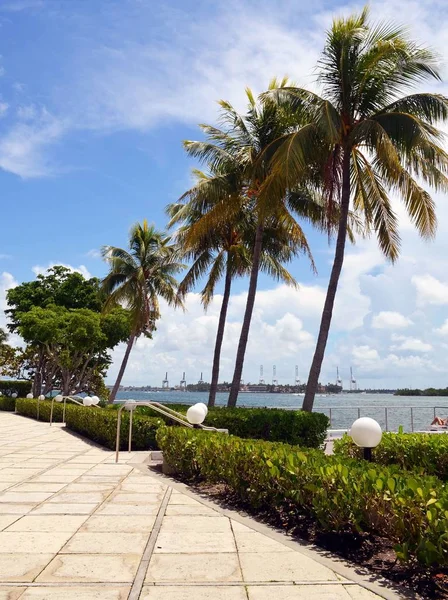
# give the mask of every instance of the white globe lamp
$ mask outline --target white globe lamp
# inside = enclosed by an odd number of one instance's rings
[[[124,408],[125,410],[130,412],[131,411],[136,407],[132,404],[130,404],[134,402],[134,400],[133,399],[129,399],[124,405]]]
[[[59,394],[55,396],[54,400],[59,403],[63,401],[63,396]]]
[[[41,401],[45,400],[45,396],[41,394],[40,396],[39,394],[38,400]]]
[[[371,418],[367,417],[363,417],[356,420],[351,427],[349,434],[356,445],[364,449],[364,458],[367,460],[371,460],[372,456],[372,449],[378,446],[382,438],[382,431],[378,422]]]
[[[100,398],[97,396],[93,396],[91,397],[92,405],[98,405],[99,401],[100,403]]]
[[[33,395],[34,394],[30,393],[26,395],[26,398],[29,399],[33,399]]]
[[[201,408],[204,412],[206,417],[208,413],[208,408],[206,404],[204,403],[197,403],[196,406]]]
[[[15,399],[18,397],[18,394],[14,392],[11,396],[14,400]]]
[[[206,414],[203,408],[198,404],[191,406],[187,411],[187,419],[189,423],[195,426],[202,424],[205,419]]]
[[[83,405],[86,406],[91,406],[92,402],[92,400],[90,396],[85,396],[83,399]]]

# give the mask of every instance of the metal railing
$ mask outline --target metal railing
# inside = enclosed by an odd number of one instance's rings
[[[119,457],[121,422],[122,411],[125,409],[130,412],[129,434],[128,443],[128,452],[131,452],[132,440],[133,412],[135,408],[141,406],[146,406],[152,409],[156,412],[186,427],[218,432],[228,433],[228,430],[215,428],[202,425],[192,425],[187,419],[185,415],[154,401],[141,402],[135,401],[127,401],[118,409],[116,442],[115,457],[115,461],[117,464]]]
[[[66,407],[66,401],[68,400],[71,402],[80,406],[85,406],[82,401],[82,398],[79,396],[63,396],[63,400],[60,402],[63,402],[63,412],[62,423],[66,424],[65,423]],[[50,427],[53,421],[54,403],[57,397],[52,397],[51,401],[50,422]],[[37,420],[39,420],[39,407],[40,401],[38,398],[37,415]],[[94,405],[90,405],[91,408],[95,408],[100,409],[101,407]]]
[[[384,411],[385,431],[389,431],[390,416],[388,411],[395,410],[409,410],[410,423],[411,431],[414,432],[415,426],[414,411],[419,410],[433,410],[434,419],[437,415],[437,411],[445,410],[448,417],[448,406],[436,406],[432,407],[424,406],[379,406],[371,405],[369,406],[350,406],[316,407],[315,410],[319,412],[328,411],[328,415],[330,420],[330,429],[333,425],[334,421],[334,411],[350,410],[357,413],[357,418],[361,418],[361,410],[363,413],[370,412],[376,412],[376,418],[379,418],[377,414]]]

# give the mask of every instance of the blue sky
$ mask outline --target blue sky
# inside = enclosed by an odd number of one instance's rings
[[[178,197],[190,184],[190,170],[195,164],[184,156],[181,141],[198,137],[197,122],[213,122],[217,115],[216,99],[226,98],[243,110],[246,84],[261,92],[271,77],[288,75],[302,85],[313,86],[313,69],[333,13],[345,14],[363,5],[354,3],[232,0],[226,3],[134,0],[1,0],[0,7],[0,179],[3,224],[0,245],[0,301],[3,306],[5,289],[59,262],[100,277],[105,269],[97,254],[102,244],[125,245],[131,223],[145,218],[165,227],[164,206]],[[421,243],[403,218],[403,260],[392,270],[380,256],[372,239],[349,250],[322,380],[333,379],[336,365],[342,365],[346,373],[351,364],[366,386],[445,383],[448,330],[444,333],[448,292],[445,235],[448,229],[448,213],[443,198],[439,198],[439,237],[432,246]],[[327,238],[308,232],[320,275],[314,277],[304,259],[290,266],[302,289],[293,293],[262,277],[244,379],[256,380],[261,361],[269,373],[275,360],[280,380],[292,380],[296,363],[305,379],[314,341],[331,257]],[[155,340],[138,342],[125,379],[127,383],[157,383],[167,368],[177,373],[187,369],[193,380],[209,369],[220,296],[205,316],[195,294],[191,295],[186,315],[166,309]],[[448,23],[448,10],[442,1],[375,0],[370,3],[373,18],[406,19],[412,33],[422,42],[430,42],[440,51],[443,64]],[[223,376],[230,377],[248,282],[237,281],[223,359]],[[431,84],[430,89],[445,92],[446,84]],[[111,379],[123,352],[117,349]]]

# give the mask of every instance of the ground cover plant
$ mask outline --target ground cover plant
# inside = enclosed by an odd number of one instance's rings
[[[378,447],[372,450],[372,458],[374,462],[384,465],[397,465],[404,469],[411,470],[428,475],[435,475],[444,481],[448,481],[448,435],[440,434],[441,435],[418,433],[403,433],[385,433]],[[355,445],[349,435],[345,436],[334,443],[334,452],[337,456],[352,458],[361,458],[363,451]]]

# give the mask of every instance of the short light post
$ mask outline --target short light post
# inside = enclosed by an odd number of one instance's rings
[[[26,399],[33,399],[33,395],[32,393],[28,393],[26,396]]]
[[[349,434],[356,445],[364,449],[364,459],[368,461],[372,461],[372,449],[378,446],[382,438],[382,432],[381,427],[378,422],[371,418],[367,417],[361,417],[354,422],[349,432]]]
[[[15,399],[18,397],[18,394],[14,392],[11,396],[14,400]]]

